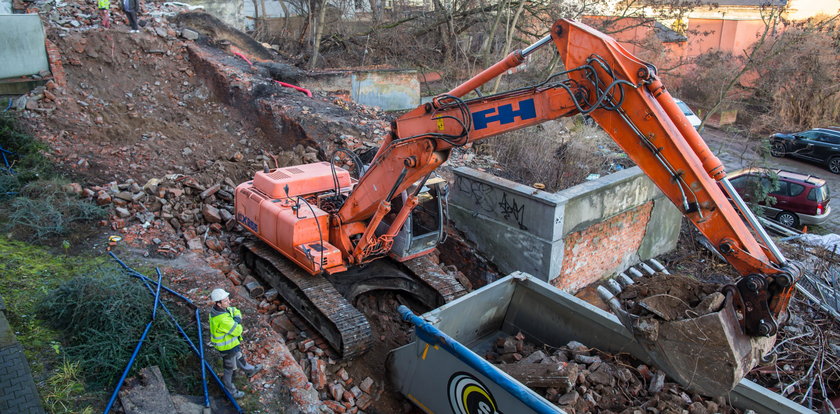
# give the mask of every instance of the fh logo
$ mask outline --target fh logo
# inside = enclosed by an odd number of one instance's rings
[[[519,110],[514,110],[512,104],[507,104],[494,108],[478,111],[472,114],[472,119],[475,130],[480,130],[488,127],[488,124],[497,121],[503,125],[515,122],[517,117],[521,120],[526,120],[536,118],[535,104],[533,99],[527,99],[519,102]]]
[[[450,377],[448,385],[448,396],[451,408],[455,414],[503,414],[498,411],[496,402],[489,390],[474,376],[465,372],[457,372]]]

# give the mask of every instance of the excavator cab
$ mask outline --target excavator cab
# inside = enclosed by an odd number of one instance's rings
[[[425,183],[418,182],[392,200],[392,214],[387,215],[377,228],[377,235],[383,234],[387,231],[397,214],[401,209],[411,193],[415,191],[417,185],[423,185],[417,196],[419,203],[411,212],[401,230],[394,238],[394,242],[389,254],[393,259],[402,262],[428,253],[435,249],[437,245],[443,241],[445,237],[444,227],[446,222],[446,209],[448,194],[448,184],[446,180],[434,173]]]

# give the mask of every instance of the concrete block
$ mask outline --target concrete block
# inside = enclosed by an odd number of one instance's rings
[[[4,27],[0,34],[0,62],[4,62],[0,67],[0,79],[30,75],[49,70],[49,64],[45,44],[45,33],[40,18],[36,13],[27,15],[0,15],[0,27]]]
[[[637,166],[552,194],[468,168],[455,168],[455,180],[450,189],[450,215],[457,228],[462,231],[504,272],[524,271],[564,289],[573,291],[637,263],[660,255],[673,249],[679,236],[681,214]]]
[[[182,37],[188,40],[196,40],[199,38],[199,34],[196,32],[192,30],[188,29],[183,29],[181,33]]]

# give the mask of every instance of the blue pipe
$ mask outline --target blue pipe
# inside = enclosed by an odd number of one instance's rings
[[[458,342],[416,315],[406,306],[400,305],[397,310],[404,321],[413,323],[417,337],[431,345],[438,345],[469,366],[495,383],[537,413],[552,414],[558,413],[558,408],[548,404],[543,400],[537,397],[529,390],[519,383],[505,376],[491,364]]]
[[[137,344],[133,353],[110,399],[108,404],[105,409],[104,413],[107,414],[110,410],[127,375],[136,358],[149,331],[156,317],[156,312],[159,302],[160,289],[162,278],[162,273],[156,269],[159,276],[158,283],[158,288],[155,295],[152,317],[145,329],[140,339]]]
[[[126,270],[128,271],[131,276],[138,278],[142,280],[152,282],[152,280],[128,266],[116,256],[113,252],[109,252],[109,255]],[[183,300],[187,303],[194,308],[198,307],[189,299],[175,291],[165,286],[162,286],[162,289],[179,298]]]
[[[203,345],[203,340],[202,327],[199,310],[195,308],[195,316],[197,325],[198,337],[199,348],[201,364],[201,369],[202,381],[205,403],[205,407],[210,407],[210,403],[206,378],[205,355]]]
[[[160,290],[162,281],[162,274],[159,269],[160,268],[155,269],[158,275],[157,289],[155,293],[155,299],[152,316],[152,320],[153,322],[156,318],[156,312],[158,307],[160,294]]]
[[[243,411],[232,395],[227,389],[212,367],[206,360],[202,359],[203,367],[207,369],[226,397],[232,404],[238,413],[243,413]],[[199,350],[180,325],[177,320],[168,308],[165,303],[161,302],[160,305],[173,322],[190,347],[194,354],[200,358],[201,354]],[[150,279],[132,269],[119,260],[112,252],[108,252],[127,270],[133,272],[132,276],[138,277],[145,285],[149,292],[153,294],[153,290],[149,283]],[[186,301],[197,309],[190,300],[175,292],[163,286],[164,289]]]

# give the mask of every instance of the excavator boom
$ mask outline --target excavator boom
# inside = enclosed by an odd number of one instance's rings
[[[365,172],[357,181],[328,162],[261,172],[250,182],[237,189],[237,218],[259,237],[310,273],[333,273],[386,256],[417,205],[430,175],[447,160],[452,149],[478,140],[563,117],[582,114],[592,117],[743,277],[728,290],[730,308],[721,328],[750,355],[749,337],[773,338],[778,328],[776,320],[786,309],[799,270],[787,262],[729,184],[723,166],[692,127],[658,77],[654,66],[632,56],[615,40],[583,24],[563,19],[554,23],[549,35],[523,50],[519,50],[455,88],[398,118]],[[539,84],[489,96],[465,99],[468,94],[524,61],[535,50],[553,43],[566,69]],[[678,375],[680,367],[670,367]]]

